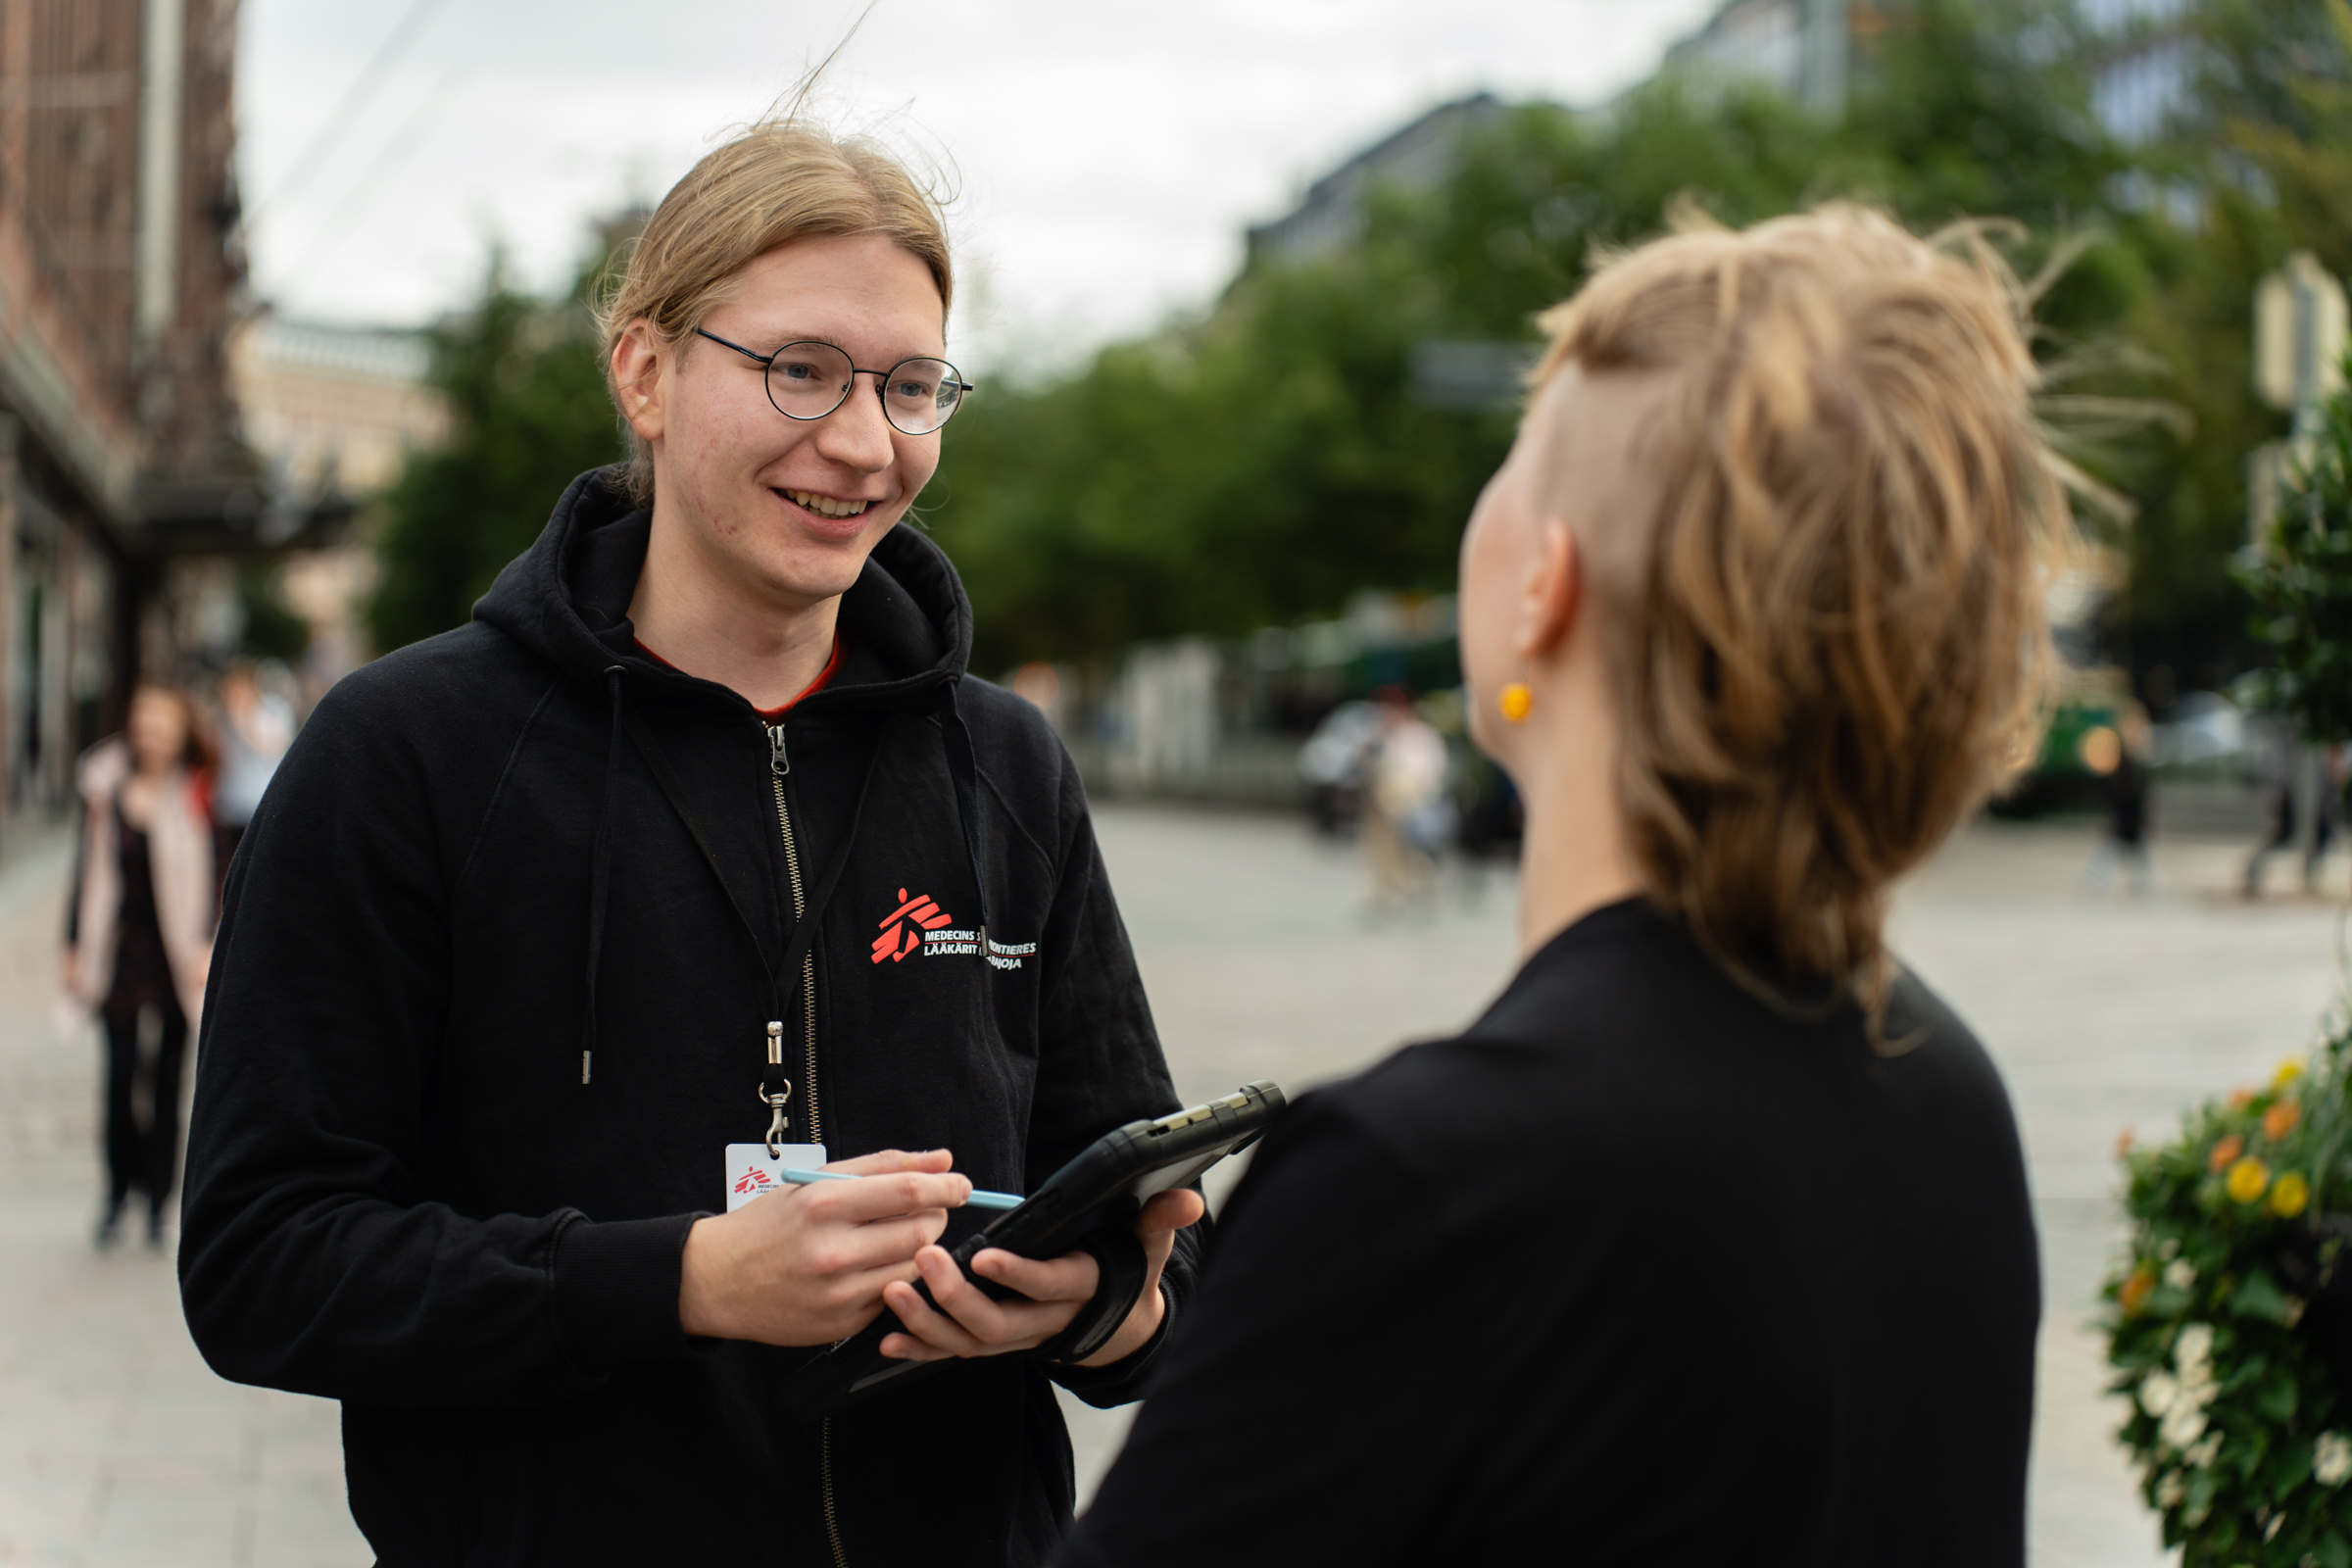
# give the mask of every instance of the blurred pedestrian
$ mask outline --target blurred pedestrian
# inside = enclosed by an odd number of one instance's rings
[[[2303,816],[2298,807],[2302,769],[2310,767],[2312,831],[2302,857],[2301,879],[2306,894],[2317,894],[2320,876],[2341,813],[2344,791],[2352,766],[2345,746],[2332,746],[2314,752],[2297,743],[2290,732],[2279,729],[2278,741],[2264,756],[2276,761],[2271,768],[2273,825],[2268,835],[2254,850],[2245,866],[2242,890],[2247,899],[2261,897],[2266,866],[2272,856],[2294,845]]]
[[[2153,728],[2146,708],[2135,699],[2128,699],[2113,727],[2094,731],[2095,748],[2086,743],[2085,758],[2095,769],[2103,771],[2104,831],[2085,873],[2085,888],[2094,895],[2104,895],[2113,881],[2118,865],[2124,867],[2134,897],[2147,898],[2153,890],[2152,862],[2147,845],[2150,760],[2153,755]]]
[[[291,704],[275,692],[264,692],[252,662],[240,661],[230,664],[220,677],[216,690],[222,716],[220,738],[220,759],[214,805],[220,866],[226,866],[260,804],[263,794],[293,738],[294,715]]]
[[[96,1242],[103,1249],[117,1241],[129,1196],[142,1192],[148,1200],[147,1241],[159,1247],[177,1158],[182,1066],[192,1021],[200,1017],[218,905],[213,827],[209,812],[210,756],[190,695],[176,687],[144,683],[132,696],[124,734],[102,742],[82,758],[77,776],[84,810],[76,875],[69,904],[62,979],[68,1000],[98,1012],[105,1038],[104,1145],[108,1189]]]
[[[1371,876],[1371,913],[1380,918],[1411,906],[1427,907],[1433,897],[1438,859],[1450,826],[1446,795],[1447,760],[1444,738],[1415,712],[1411,694],[1401,687],[1388,685],[1373,695],[1380,727],[1369,755],[1361,830]]]
[[[2026,754],[2048,646],[2040,606],[2045,563],[2068,510],[2029,404],[2035,373],[2006,277],[1936,251],[1864,210],[1836,208],[1746,231],[1681,234],[1610,263],[1561,311],[1517,443],[1479,502],[1462,551],[1460,630],[1475,739],[1523,785],[1522,970],[1465,1037],[1408,1049],[1358,1078],[1298,1099],[1257,1149],[1126,1447],[1074,1532],[1064,1568],[1175,1564],[1801,1563],[1813,1568],[2022,1565],[2039,1289],[2034,1228],[2014,1118],[1996,1070],[1967,1026],[1887,953],[1886,898]]]

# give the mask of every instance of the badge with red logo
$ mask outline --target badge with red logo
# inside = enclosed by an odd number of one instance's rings
[[[977,929],[957,927],[953,917],[931,896],[897,889],[900,906],[878,922],[879,932],[869,949],[871,963],[899,962],[919,951],[926,957],[979,956],[982,935]],[[1036,954],[1037,943],[1005,944],[989,939],[987,960],[1000,969],[1021,968],[1025,956]]]
[[[764,1143],[726,1145],[725,1166],[726,1176],[725,1208],[729,1213],[771,1192],[791,1190],[778,1174],[785,1169],[818,1169],[828,1160],[827,1149],[822,1144],[779,1145],[780,1154],[772,1158]]]

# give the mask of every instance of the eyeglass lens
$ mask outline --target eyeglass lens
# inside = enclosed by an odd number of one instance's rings
[[[810,420],[824,417],[845,403],[854,387],[853,362],[843,350],[820,341],[786,344],[770,360],[765,380],[772,404],[782,413],[795,419]],[[882,378],[881,399],[887,420],[904,434],[922,435],[938,430],[957,409],[962,388],[957,373],[946,361],[915,357],[899,363]]]

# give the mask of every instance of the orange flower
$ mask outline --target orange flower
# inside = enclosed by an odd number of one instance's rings
[[[2217,1142],[2209,1154],[2209,1169],[2216,1172],[2222,1171],[2238,1158],[2244,1150],[2244,1139],[2240,1135],[2232,1134]]]
[[[2300,1118],[2299,1104],[2291,1100],[2281,1100],[2265,1112],[2262,1123],[2265,1136],[2274,1142],[2281,1139],[2294,1129]]]
[[[2124,1283],[2119,1293],[2119,1303],[2126,1315],[2135,1315],[2140,1309],[2146,1298],[2156,1285],[2156,1276],[2150,1267],[2143,1263]]]
[[[2226,1184],[2230,1197],[2241,1203],[2252,1203],[2261,1198],[2270,1186],[2270,1169],[2262,1160],[2251,1156],[2237,1160],[2230,1169]]]
[[[2229,1103],[2232,1108],[2241,1109],[2246,1108],[2255,1097],[2255,1090],[2242,1087],[2231,1092],[2229,1098]]]
[[[2134,1145],[2134,1131],[2127,1126],[2120,1133],[2115,1144],[2115,1153],[2119,1158],[2129,1153]]]

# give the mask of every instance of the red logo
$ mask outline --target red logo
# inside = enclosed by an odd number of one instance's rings
[[[765,1171],[753,1165],[733,1185],[732,1191],[738,1194],[750,1192],[763,1192],[777,1185]]]
[[[900,962],[920,946],[923,932],[950,925],[953,917],[945,911],[927,895],[908,896],[906,889],[897,890],[902,906],[879,922],[881,933],[871,946],[871,961],[876,964],[886,960]]]

